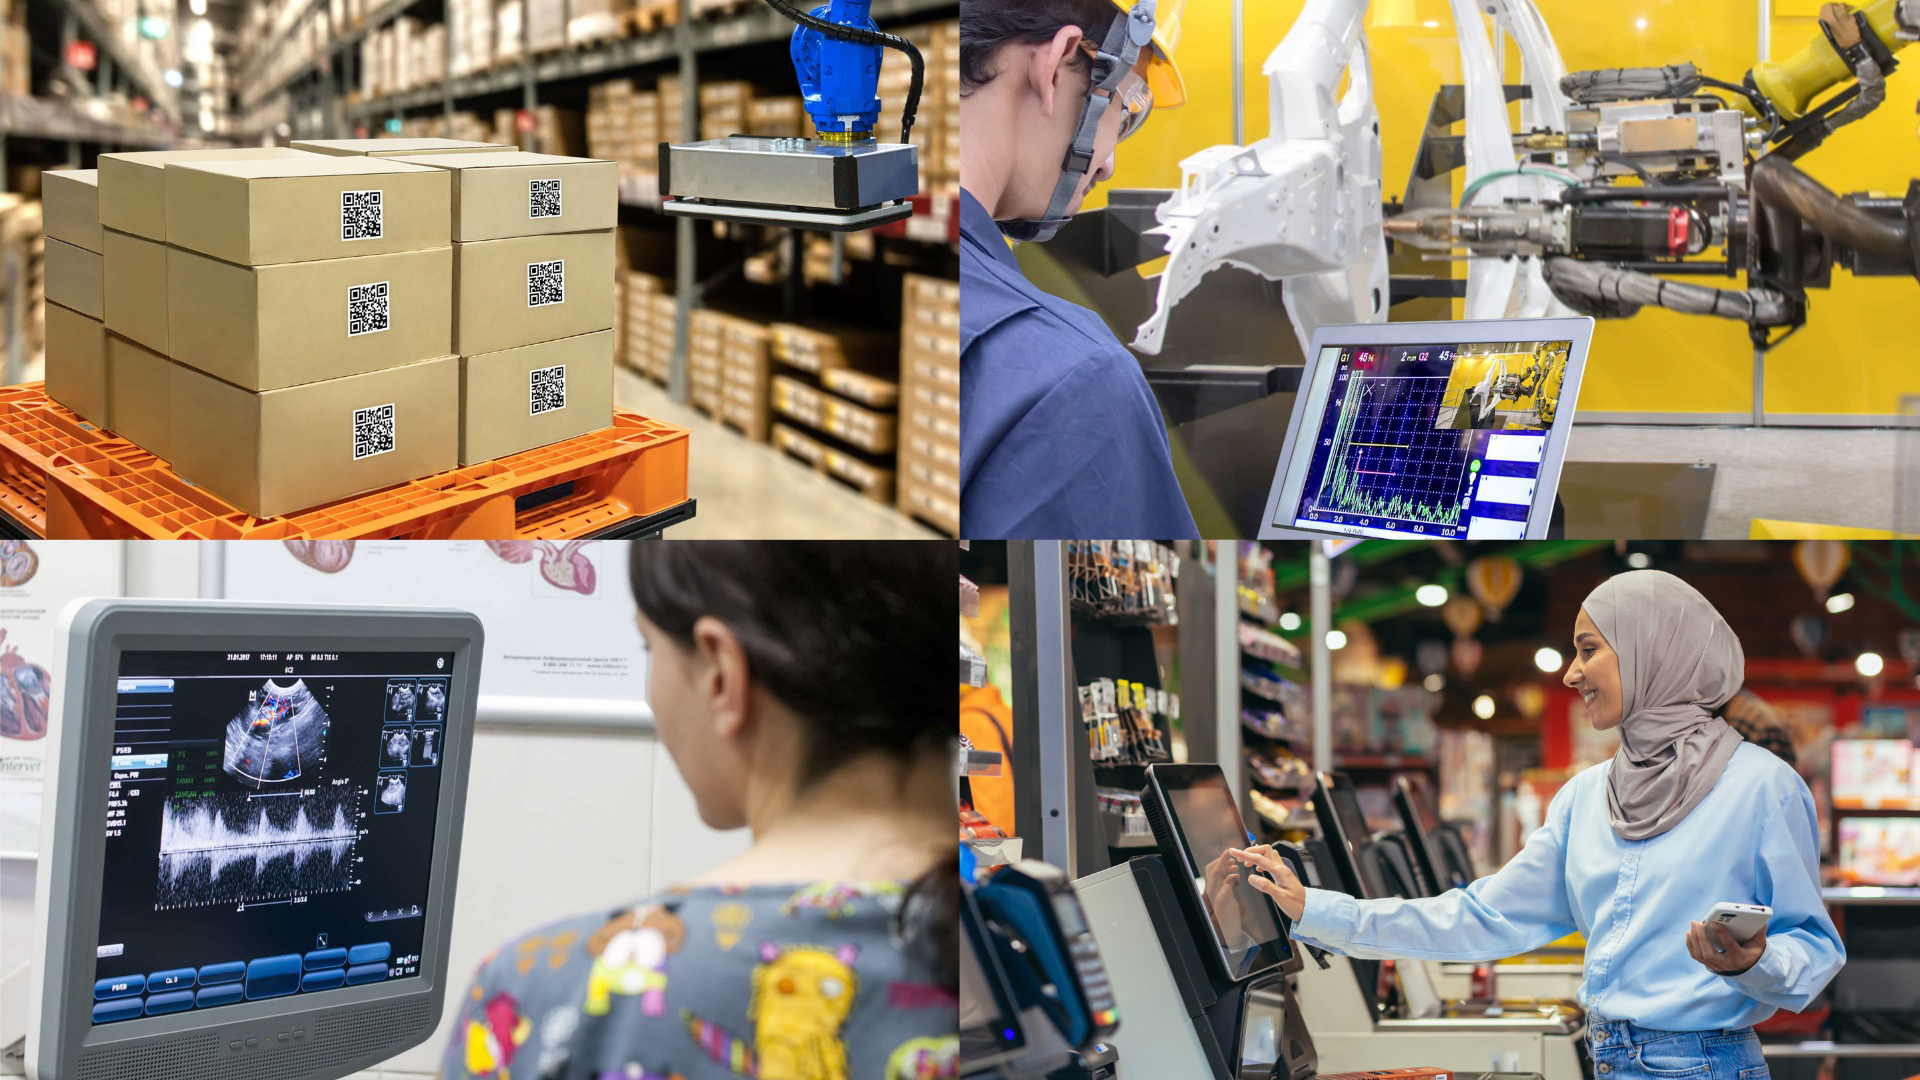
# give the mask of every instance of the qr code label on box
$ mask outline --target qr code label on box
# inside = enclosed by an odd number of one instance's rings
[[[355,410],[353,414],[353,459],[357,460],[393,451],[395,447],[395,405],[389,404]]]
[[[527,264],[528,307],[564,303],[564,259]]]
[[[390,321],[389,292],[389,281],[348,286],[348,333],[349,337],[388,330]]]
[[[566,365],[557,365],[552,367],[532,370],[530,377],[530,415],[536,416],[566,408]]]
[[[379,190],[343,191],[341,195],[341,241],[350,241],[366,239],[380,239],[383,235],[383,192]]]
[[[546,218],[556,218],[562,216],[562,181],[558,178],[551,179],[529,179],[529,201],[530,217],[535,219]]]

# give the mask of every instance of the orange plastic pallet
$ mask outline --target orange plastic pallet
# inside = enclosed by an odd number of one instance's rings
[[[0,389],[0,509],[48,538],[377,539],[566,539],[589,535],[625,521],[657,513],[686,502],[689,435],[685,429],[617,408],[612,428],[276,519],[255,519],[175,475],[164,461],[96,427],[46,397],[41,383]],[[530,509],[519,510],[517,500],[545,494]]]

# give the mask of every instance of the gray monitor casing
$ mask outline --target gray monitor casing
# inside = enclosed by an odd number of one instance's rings
[[[455,610],[288,605],[181,600],[89,599],[68,605],[56,643],[52,713],[56,727],[48,747],[34,946],[38,985],[29,1000],[27,1075],[44,1080],[328,1080],[363,1070],[430,1038],[440,1020],[483,638],[482,623],[472,614]],[[254,650],[279,646],[302,652],[449,652],[453,655],[419,975],[386,982],[94,1026],[91,1013],[104,867],[104,835],[120,654],[137,650]]]
[[[1571,344],[1555,419],[1549,429],[1524,533],[1526,539],[1546,539],[1594,325],[1592,317],[1575,316],[1556,318],[1465,320],[1323,325],[1317,328],[1307,353],[1288,428],[1290,435],[1280,454],[1259,528],[1259,539],[1310,539],[1333,535],[1361,535],[1336,525],[1319,530],[1277,522],[1282,506],[1296,507],[1319,433],[1318,418],[1323,416],[1332,382],[1318,378],[1323,348],[1356,345],[1461,344],[1488,342],[1569,340]],[[1299,478],[1289,477],[1299,456]],[[1407,531],[1406,539],[1421,538]]]

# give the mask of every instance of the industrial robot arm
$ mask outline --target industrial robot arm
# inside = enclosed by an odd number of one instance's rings
[[[1631,315],[1645,305],[1744,320],[1762,350],[1779,343],[1768,331],[1805,323],[1807,289],[1827,286],[1835,264],[1861,275],[1920,275],[1920,179],[1902,199],[1833,194],[1793,164],[1837,129],[1880,105],[1896,53],[1920,36],[1920,0],[1877,0],[1858,10],[1830,3],[1821,12],[1822,38],[1786,60],[1759,65],[1738,84],[1704,77],[1690,65],[1575,73],[1563,81],[1572,99],[1558,128],[1544,115],[1514,143],[1543,173],[1551,155],[1571,169],[1571,184],[1554,197],[1500,189],[1506,178],[1471,178],[1459,206],[1416,210],[1386,223],[1388,235],[1410,245],[1462,252],[1477,261],[1539,255],[1555,295],[1578,311],[1611,316]],[[1663,275],[1713,275],[1746,277],[1745,289],[1671,281]],[[1850,82],[1816,105],[1815,98]],[[1616,184],[1632,175],[1639,185]]]
[[[1381,229],[1381,149],[1363,26],[1367,0],[1311,0],[1262,68],[1270,83],[1270,135],[1248,146],[1216,145],[1182,160],[1182,187],[1155,211],[1160,225],[1150,232],[1166,237],[1170,261],[1159,278],[1156,311],[1140,328],[1132,347],[1144,353],[1159,353],[1171,309],[1211,270],[1230,264],[1282,282],[1283,296],[1304,350],[1319,322],[1383,321],[1387,303],[1387,264]],[[1350,74],[1348,89],[1336,105],[1334,92],[1343,73]]]

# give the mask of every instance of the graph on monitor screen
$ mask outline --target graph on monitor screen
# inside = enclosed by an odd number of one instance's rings
[[[1458,524],[1463,507],[1462,496],[1469,464],[1461,433],[1436,427],[1435,419],[1448,385],[1447,375],[1370,375],[1356,369],[1348,380],[1319,487],[1310,509],[1324,513],[1383,517],[1443,526]]]

